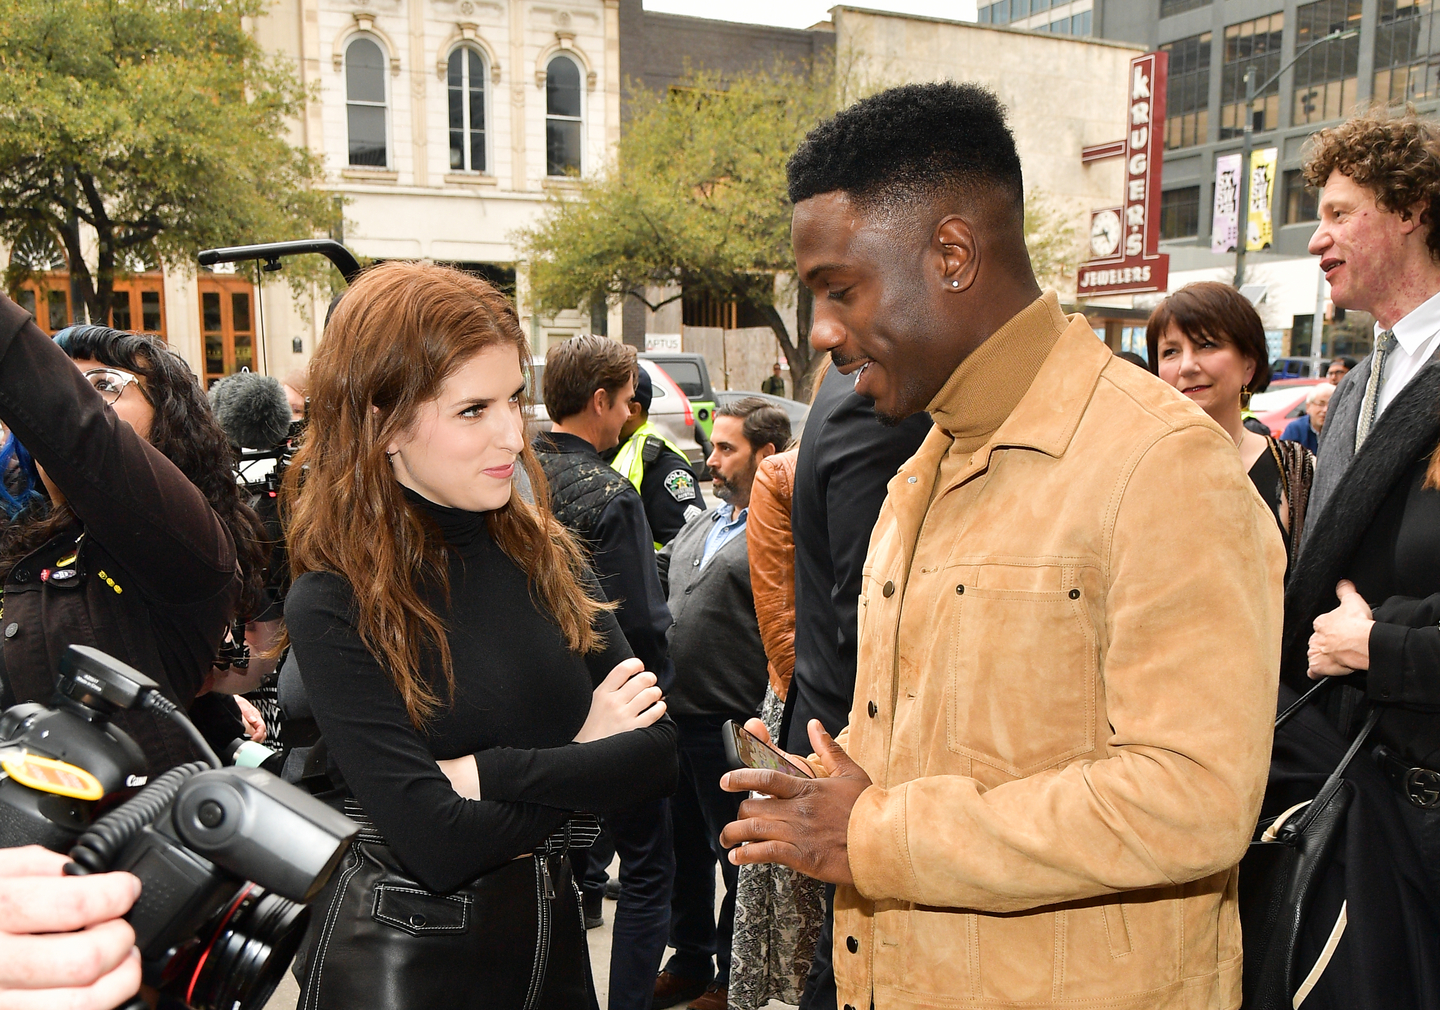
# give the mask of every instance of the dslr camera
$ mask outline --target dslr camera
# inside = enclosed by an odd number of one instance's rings
[[[72,644],[61,659],[55,705],[21,704],[0,716],[0,846],[39,844],[71,855],[65,872],[78,875],[118,870],[133,872],[142,882],[142,893],[126,917],[135,930],[146,983],[160,991],[162,1006],[210,1010],[260,1010],[270,998],[304,935],[310,903],[324,888],[359,830],[353,821],[303,791],[258,768],[222,768],[204,739],[147,676],[98,650]],[[149,710],[176,720],[208,760],[175,767],[147,783],[141,748],[109,718],[122,709]],[[146,1006],[137,999],[123,1009]]]

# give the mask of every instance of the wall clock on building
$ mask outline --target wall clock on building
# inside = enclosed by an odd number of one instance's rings
[[[1118,249],[1121,238],[1121,221],[1119,215],[1113,210],[1108,209],[1093,213],[1090,234],[1090,243],[1093,254],[1098,258],[1105,258],[1113,255]]]

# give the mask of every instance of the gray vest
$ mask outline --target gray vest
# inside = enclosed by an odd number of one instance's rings
[[[757,715],[768,683],[767,661],[758,627],[750,579],[747,538],[744,531],[728,540],[701,568],[705,539],[714,526],[712,509],[690,521],[661,552],[660,560],[673,622],[668,643],[676,672],[675,685],[666,699],[671,712],[678,716],[724,716],[742,720]]]

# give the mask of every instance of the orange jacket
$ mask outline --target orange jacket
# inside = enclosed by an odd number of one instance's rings
[[[769,457],[761,463],[752,488],[747,527],[751,581],[761,638],[767,658],[770,685],[780,699],[785,699],[794,669],[795,603],[794,548],[790,519],[793,484],[798,450],[792,449]]]

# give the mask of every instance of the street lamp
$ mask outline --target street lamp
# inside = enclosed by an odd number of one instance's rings
[[[1248,236],[1248,223],[1251,194],[1251,158],[1254,128],[1253,108],[1257,94],[1262,93],[1302,57],[1321,44],[1354,37],[1359,34],[1359,29],[1336,30],[1303,48],[1260,86],[1255,86],[1256,71],[1253,65],[1247,69],[1245,77],[1246,97],[1240,171],[1240,187],[1238,215],[1238,229],[1234,286],[1238,290],[1242,287]]]

